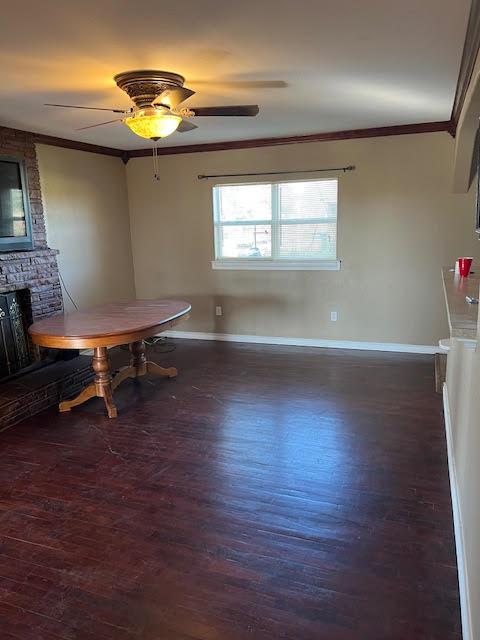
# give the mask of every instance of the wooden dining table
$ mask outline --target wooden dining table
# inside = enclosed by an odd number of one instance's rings
[[[177,376],[177,370],[173,367],[165,368],[147,359],[144,339],[161,333],[187,317],[191,309],[191,305],[185,301],[160,299],[158,300],[137,300],[126,303],[107,304],[80,311],[52,316],[46,319],[36,322],[29,327],[29,333],[34,344],[48,348],[67,349],[93,349],[92,365],[94,373],[94,382],[83,389],[81,393],[74,398],[60,402],[59,407],[60,412],[66,412],[94,397],[103,398],[109,418],[115,418],[118,412],[113,399],[113,392],[120,383],[128,378],[138,378],[148,373],[170,378]],[[107,348],[124,344],[129,344],[131,355],[129,365],[122,368],[113,377]]]

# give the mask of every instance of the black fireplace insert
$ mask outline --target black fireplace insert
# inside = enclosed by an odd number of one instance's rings
[[[31,362],[31,356],[28,338],[26,332],[26,324],[23,312],[22,305],[21,296],[19,292],[10,292],[8,293],[0,294],[0,378],[4,378],[12,375],[28,366]]]

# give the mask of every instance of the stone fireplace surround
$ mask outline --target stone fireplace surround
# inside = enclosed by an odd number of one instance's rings
[[[47,242],[39,173],[33,134],[0,126],[0,155],[19,157],[25,161],[31,214],[34,250],[0,253],[0,293],[12,291],[27,290],[29,295],[24,296],[25,307],[23,311],[28,323],[39,320],[63,311],[62,295],[57,258],[58,251],[47,246]],[[51,405],[56,404],[61,396],[65,397],[74,393],[91,377],[90,363],[87,357],[80,356],[71,361],[54,363],[44,369],[32,372],[11,380],[0,382],[0,430]],[[39,361],[46,355],[31,344],[32,361]]]
[[[25,161],[32,223],[34,250],[4,253],[0,253],[0,292],[24,289],[29,289],[31,301],[30,315],[33,321],[63,310],[61,289],[56,256],[58,252],[47,247],[44,213],[41,194],[40,179],[33,136],[26,132],[0,127],[0,155],[19,157]]]

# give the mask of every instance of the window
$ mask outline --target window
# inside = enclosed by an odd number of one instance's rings
[[[254,184],[217,185],[213,190],[215,241],[215,260],[211,266],[218,269],[339,269],[336,251],[337,223],[337,179],[332,179]]]

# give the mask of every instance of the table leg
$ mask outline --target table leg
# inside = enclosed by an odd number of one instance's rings
[[[117,410],[113,402],[113,387],[107,348],[105,347],[95,347],[92,365],[95,375],[94,382],[81,391],[75,398],[60,402],[59,407],[59,412],[68,412],[74,407],[82,404],[93,397],[102,397],[106,406],[107,411],[109,418],[113,418],[117,416]]]
[[[96,396],[96,391],[95,384],[93,383],[84,388],[75,398],[68,400],[63,401],[59,403],[59,412],[66,412],[70,411],[72,407],[82,404],[91,398]]]
[[[131,353],[130,364],[120,369],[113,379],[112,384],[113,389],[114,389],[125,380],[129,378],[137,378],[146,374],[146,363],[145,346],[143,341],[137,341],[130,344],[129,347]]]
[[[131,354],[130,365],[121,369],[113,379],[112,385],[114,389],[127,378],[137,378],[149,373],[160,376],[172,378],[177,376],[177,369],[173,367],[165,368],[151,361],[147,361],[145,344],[143,340],[132,342],[129,346]]]
[[[70,411],[72,407],[79,405],[95,396],[103,398],[109,418],[117,417],[117,409],[113,400],[113,391],[121,382],[128,378],[138,378],[148,373],[171,378],[177,376],[177,369],[173,367],[165,368],[147,359],[144,341],[140,340],[130,344],[131,358],[129,366],[123,367],[113,378],[111,371],[107,347],[95,347],[92,365],[95,375],[94,382],[86,387],[82,392],[72,399],[63,401],[59,404],[59,411],[64,412]]]
[[[97,397],[103,397],[109,418],[117,417],[117,409],[113,402],[113,395],[112,376],[110,367],[110,363],[108,355],[108,351],[106,347],[95,347],[92,365],[95,375],[94,381]]]
[[[178,373],[176,368],[174,367],[165,368],[152,361],[148,361],[146,364],[148,373],[165,377],[171,378],[176,377]]]
[[[134,368],[136,373],[136,377],[144,376],[147,371],[147,362],[145,344],[143,340],[139,340],[141,341],[136,341],[130,344],[130,350],[132,355],[131,360],[131,364]]]
[[[176,376],[178,372],[175,367],[166,368],[162,367],[154,362],[147,360],[146,353],[145,344],[143,340],[134,342],[129,346],[132,353],[132,364],[135,368],[137,377],[144,375],[148,372],[149,373],[171,378]]]

